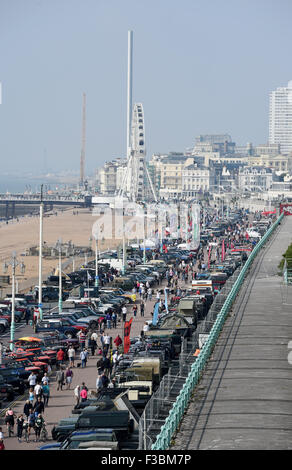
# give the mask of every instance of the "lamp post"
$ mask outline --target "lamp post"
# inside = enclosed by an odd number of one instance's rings
[[[95,287],[98,287],[99,283],[98,272],[98,239],[96,236],[95,241]]]
[[[62,253],[62,241],[60,238],[57,242],[56,246],[59,252],[59,305],[58,303],[59,309],[59,313],[62,313],[62,263],[61,259]]]
[[[25,271],[25,265],[22,263],[18,262],[15,251],[14,253],[13,251],[12,256],[12,257],[10,261],[4,263],[4,267],[3,269],[4,273],[6,273],[8,269],[8,265],[12,267],[12,294],[11,315],[10,337],[10,349],[12,352],[14,348],[14,344],[15,322],[15,276],[16,266],[20,266],[22,275]]]
[[[43,185],[41,185],[41,194],[40,213],[40,217],[39,238],[39,278],[38,299],[39,317],[41,321],[42,319],[42,255],[43,235]]]

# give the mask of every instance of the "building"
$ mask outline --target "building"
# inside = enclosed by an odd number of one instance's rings
[[[235,150],[236,144],[232,141],[231,136],[227,134],[222,134],[216,135],[210,134],[212,135],[199,135],[195,140],[195,144],[193,149],[192,154],[195,155],[202,153],[218,152],[220,155],[233,154]]]
[[[212,176],[211,171],[209,167],[202,166],[197,163],[188,158],[188,163],[186,163],[182,170],[182,195],[185,197],[194,197],[199,193],[208,192],[212,183]]]
[[[286,155],[292,152],[292,81],[290,81],[287,87],[280,87],[270,93],[269,125],[269,144],[280,144],[281,153]]]
[[[278,143],[276,144],[264,144],[256,146],[253,154],[257,156],[261,155],[265,155],[274,156],[278,155],[281,153],[280,148],[280,144]]]
[[[253,166],[251,167],[247,167],[239,169],[238,180],[238,185],[240,190],[245,191],[245,190],[253,192],[265,191],[270,189],[272,185],[273,173],[271,169],[260,166]]]
[[[272,169],[276,172],[288,173],[288,157],[282,154],[274,155],[273,154],[269,155],[263,154],[265,155],[254,156],[249,158],[248,162],[249,166],[261,166]]]
[[[119,168],[125,166],[125,160],[119,158],[112,161],[105,163],[103,167],[99,169],[98,174],[100,193],[107,196],[114,195],[117,190],[117,173]]]

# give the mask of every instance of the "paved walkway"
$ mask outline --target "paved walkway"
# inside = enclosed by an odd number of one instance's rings
[[[50,396],[49,405],[45,410],[44,416],[51,439],[51,430],[54,425],[58,423],[60,419],[68,417],[74,407],[75,403],[73,391],[76,385],[85,382],[89,390],[96,390],[96,384],[97,372],[96,363],[99,356],[95,355],[89,357],[86,368],[82,369],[76,367],[72,369],[74,374],[71,389],[67,391],[65,386],[62,391],[57,391],[56,383],[54,379],[55,372],[52,373],[50,388]],[[155,300],[155,294],[152,300],[145,302],[145,316],[141,318],[140,313],[139,300],[137,300],[138,310],[137,317],[133,319],[131,330],[131,337],[137,336],[142,329],[145,321],[152,318],[151,314]],[[33,450],[38,448],[42,443],[34,442],[34,434],[31,438],[31,442],[27,443],[25,442],[19,443],[16,437],[7,438],[6,427],[2,422],[2,427],[4,432],[5,442],[5,446],[7,450]],[[118,333],[122,338],[122,323],[118,323],[118,329],[105,330],[114,340]],[[17,416],[23,412],[24,400],[18,400],[13,408]],[[127,321],[131,318],[132,307],[133,303],[128,309]],[[97,344],[100,345],[100,339]],[[16,434],[16,425],[14,430]],[[76,357],[78,358],[78,353]]]
[[[227,320],[201,381],[196,389],[188,409],[182,422],[172,450],[208,449],[225,450],[239,449],[244,450],[250,449],[267,450],[292,449],[292,364],[288,363],[288,344],[292,339],[292,306],[287,304],[287,297],[281,284],[282,278],[276,275],[278,265],[284,252],[291,242],[292,226],[292,217],[286,217],[275,235],[257,257],[243,286],[231,313]]]

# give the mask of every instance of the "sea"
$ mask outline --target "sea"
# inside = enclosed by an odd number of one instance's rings
[[[41,184],[45,185],[44,186],[44,190],[55,190],[57,186],[59,188],[65,186],[59,182],[52,179],[46,180],[38,178],[18,176],[4,175],[0,175],[0,194],[7,193],[18,193],[31,192],[33,193],[40,192]]]

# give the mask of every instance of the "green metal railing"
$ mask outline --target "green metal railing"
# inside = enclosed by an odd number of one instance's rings
[[[202,372],[208,360],[217,340],[231,306],[245,278],[247,272],[258,253],[283,218],[283,212],[276,221],[265,234],[255,247],[248,258],[225,301],[219,314],[218,315],[207,340],[204,344],[196,362],[193,364],[190,372],[169,414],[160,430],[155,442],[152,446],[152,450],[164,450],[169,448],[172,437],[178,427],[185,410],[189,402],[192,393],[195,387],[198,383]]]

